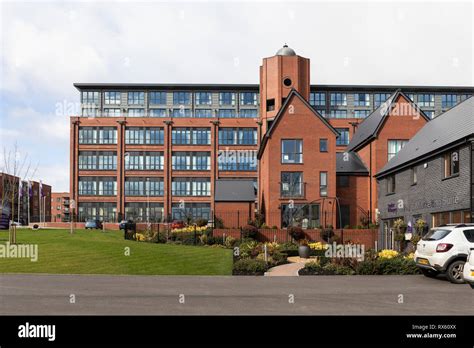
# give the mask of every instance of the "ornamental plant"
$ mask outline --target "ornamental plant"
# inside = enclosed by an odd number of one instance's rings
[[[289,235],[297,242],[303,239],[304,239],[305,235],[303,230],[299,227],[293,226],[288,229],[288,231]]]
[[[320,242],[313,242],[315,243],[310,243],[308,244],[311,249],[314,250],[324,250],[328,249],[328,245]]]
[[[391,259],[399,255],[399,254],[397,251],[389,249],[384,249],[378,253],[378,257],[384,259]]]

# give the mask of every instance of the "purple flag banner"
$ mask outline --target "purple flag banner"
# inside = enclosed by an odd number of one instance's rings
[[[19,197],[21,198],[23,195],[23,187],[22,183],[23,184],[21,180],[19,180]]]
[[[31,198],[33,194],[32,186],[31,181],[28,180],[28,189],[29,197]]]

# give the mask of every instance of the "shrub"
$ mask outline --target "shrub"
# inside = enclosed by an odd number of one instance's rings
[[[268,267],[265,261],[253,259],[247,259],[241,259],[235,262],[233,266],[233,275],[262,275],[267,271]]]
[[[279,252],[274,252],[271,256],[272,262],[272,266],[275,266],[288,263],[287,262],[287,254]]]
[[[332,229],[323,229],[320,233],[320,235],[321,239],[328,243],[329,243],[334,236],[334,233]]]
[[[239,247],[240,257],[245,258],[251,258],[255,257],[261,252],[262,248],[261,249],[261,244],[254,240],[250,240],[250,241],[245,243],[241,243]]]
[[[251,225],[247,225],[242,228],[242,238],[250,238],[255,239],[257,235],[258,231],[257,227]]]
[[[302,240],[305,236],[304,231],[299,227],[293,226],[288,229],[289,236],[290,235],[295,241],[299,241]]]
[[[227,236],[224,243],[224,246],[228,248],[232,248],[236,245],[237,241],[236,239],[231,236]]]
[[[389,249],[384,249],[378,253],[378,257],[384,259],[390,259],[395,257],[398,256],[399,253],[397,251]]]
[[[362,275],[404,275],[419,274],[420,272],[414,260],[398,256],[391,258],[380,258],[373,260],[365,260],[359,263],[356,268],[356,273]]]
[[[290,242],[286,242],[288,243],[284,243],[280,244],[279,248],[279,252],[287,254],[287,256],[298,256],[298,245],[294,243]]]
[[[195,221],[196,225],[199,227],[207,226],[208,222],[208,221],[209,220],[205,219],[200,218]]]
[[[207,236],[207,245],[217,245],[215,244],[222,245],[223,243],[223,238],[221,237]]]
[[[354,270],[350,267],[338,264],[332,263],[326,263],[322,264],[317,262],[310,262],[306,263],[305,267],[299,271],[299,275],[351,275],[355,274]]]

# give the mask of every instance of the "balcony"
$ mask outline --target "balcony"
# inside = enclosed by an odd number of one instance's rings
[[[305,199],[306,186],[306,182],[298,183],[281,183],[280,181],[280,198],[289,199]]]

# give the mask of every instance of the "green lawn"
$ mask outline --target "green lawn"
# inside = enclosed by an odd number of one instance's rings
[[[207,247],[149,243],[124,240],[122,231],[94,231],[78,230],[72,235],[65,229],[58,230],[48,229],[34,231],[19,229],[17,233],[17,242],[23,244],[38,244],[38,262],[33,262],[29,259],[0,258],[0,273],[39,273],[62,274],[118,274],[141,275],[230,275],[232,267],[232,250]],[[0,235],[0,243],[5,244],[8,240],[8,231],[1,230]],[[130,247],[130,256],[125,256],[125,248]]]

